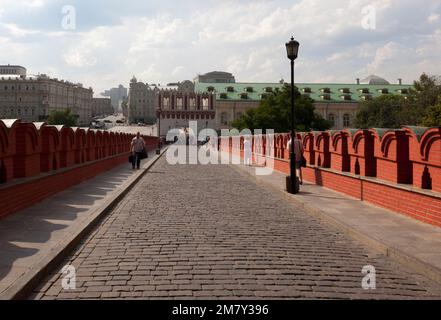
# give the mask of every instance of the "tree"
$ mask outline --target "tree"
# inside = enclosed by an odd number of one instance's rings
[[[441,95],[441,81],[439,77],[427,75],[424,72],[420,77],[418,81],[414,81],[414,88],[410,92],[409,96],[411,100],[415,101],[418,107],[420,107],[423,112],[427,111],[429,107],[433,106],[437,104]]]
[[[363,102],[358,110],[355,121],[355,125],[359,128],[370,128],[374,127],[379,128],[399,128],[403,125],[411,125],[416,123],[418,117],[415,113],[411,102],[410,102],[404,97],[397,95],[383,95],[372,100]]]
[[[435,105],[428,108],[428,111],[426,115],[423,120],[422,125],[425,126],[429,127],[436,126],[441,126],[441,99],[439,99],[440,101]]]
[[[75,126],[76,124],[76,119],[75,115],[72,114],[70,109],[59,110],[61,111],[56,110],[52,111],[49,117],[48,118],[48,123],[51,125],[58,125]]]
[[[426,126],[439,125],[438,115],[439,105],[441,102],[441,82],[439,77],[427,75],[423,73],[417,81],[414,81],[414,86],[410,90],[409,94],[405,97],[397,95],[384,95],[369,101],[362,103],[356,116],[356,126],[360,128],[376,127],[393,128],[399,128],[405,125],[421,125]]]
[[[258,129],[266,130],[269,129],[274,129],[274,132],[289,132],[291,129],[290,120],[291,122],[291,89],[289,85],[285,85],[282,89],[277,89],[266,97],[262,99],[258,108],[250,109],[245,112],[241,118],[235,120],[230,124],[236,129],[241,130],[246,128],[251,130]],[[296,87],[295,92],[295,123],[296,131],[325,130],[330,128],[333,125],[328,121],[324,119],[314,111],[313,100],[306,96],[300,94]]]

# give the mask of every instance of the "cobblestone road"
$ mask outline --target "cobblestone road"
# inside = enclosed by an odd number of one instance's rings
[[[386,298],[440,297],[440,287],[424,278],[409,272],[386,257],[373,251],[339,233],[334,229],[316,220],[301,209],[255,183],[228,166],[223,165],[213,166],[191,165],[169,166],[162,157],[123,200],[76,249],[35,291],[31,298],[41,299],[96,298],[204,298],[248,299],[265,298]],[[67,263],[72,264],[77,270],[76,290],[62,290],[60,269]],[[375,266],[377,274],[377,289],[366,291],[361,288],[362,268],[365,264]]]

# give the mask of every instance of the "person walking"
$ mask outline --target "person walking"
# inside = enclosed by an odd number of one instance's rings
[[[302,169],[302,161],[304,149],[301,141],[297,136],[294,141],[294,154],[295,158],[296,170],[298,171],[299,175],[298,174],[301,186],[303,184]],[[290,139],[287,144],[287,149],[290,155],[291,147],[291,139]]]
[[[140,136],[140,132],[137,132],[136,136],[132,139],[131,146],[131,151],[133,156],[132,165],[132,169],[135,169],[135,164],[137,169],[139,170],[142,157],[142,155],[146,152],[144,139]]]
[[[251,166],[252,162],[252,141],[250,136],[245,136],[244,139],[244,165],[249,166]]]

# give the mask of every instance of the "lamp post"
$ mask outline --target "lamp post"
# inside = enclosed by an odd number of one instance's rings
[[[297,177],[295,157],[294,150],[294,143],[296,135],[295,133],[294,106],[295,108],[294,97],[295,92],[294,87],[294,60],[298,57],[299,42],[292,37],[290,41],[286,44],[287,56],[291,63],[291,136],[290,159],[290,176],[286,178],[289,180],[287,184],[287,191],[292,194],[295,194],[299,192],[299,185]]]
[[[158,141],[156,152],[157,155],[159,155],[161,151],[161,137],[160,133],[161,133],[160,129],[161,115],[161,109],[158,109],[157,113],[158,121],[157,129]]]

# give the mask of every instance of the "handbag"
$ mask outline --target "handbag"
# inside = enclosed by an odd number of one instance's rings
[[[148,155],[145,149],[143,149],[139,154],[139,156],[141,160],[144,159],[148,158]]]
[[[128,162],[131,163],[133,163],[134,160],[134,156],[132,155],[131,154],[128,158]]]
[[[301,167],[306,167],[307,166],[307,162],[305,157],[302,155],[301,158]]]

